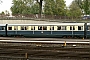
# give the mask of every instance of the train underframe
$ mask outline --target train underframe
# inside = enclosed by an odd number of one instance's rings
[[[20,37],[33,38],[73,38],[77,39],[80,38],[84,38],[84,36],[82,35],[43,35],[45,34],[41,35],[37,34],[39,35],[32,34],[34,35],[8,35],[8,37]]]

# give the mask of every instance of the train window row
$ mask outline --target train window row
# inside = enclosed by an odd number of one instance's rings
[[[88,26],[88,30],[90,30],[90,26]]]
[[[5,30],[5,26],[0,26],[0,30]]]
[[[8,26],[8,30],[83,30],[85,28],[82,26]]]

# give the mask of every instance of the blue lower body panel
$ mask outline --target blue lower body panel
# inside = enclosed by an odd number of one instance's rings
[[[6,34],[6,32],[4,31],[0,31],[0,36],[5,36]]]
[[[88,38],[90,38],[90,31],[85,32],[87,33],[86,36]]]
[[[19,35],[31,37],[57,37],[70,36],[78,36],[83,37],[84,35],[84,31],[9,31],[8,30],[7,35],[10,36],[14,35],[13,36],[15,35]]]

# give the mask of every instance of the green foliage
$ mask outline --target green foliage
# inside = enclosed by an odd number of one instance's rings
[[[68,16],[75,17],[80,17],[82,14],[81,10],[78,6],[75,1],[73,1],[69,8],[68,12],[69,11],[68,15],[69,14]]]
[[[13,0],[13,6],[11,8],[12,13],[14,15],[14,14],[39,14],[41,10],[41,4],[42,4],[42,1],[46,4],[43,6],[43,10],[45,14],[51,14],[51,15],[65,15],[65,7],[66,7],[65,2],[64,0],[40,0],[40,2],[38,2],[38,0],[36,0],[37,2],[35,2],[35,0]],[[41,3],[40,3],[41,2]]]
[[[31,13],[34,14],[39,14],[39,4],[36,2],[31,8]]]
[[[44,8],[44,13],[50,15],[48,14],[55,15],[65,15],[65,6],[66,8],[65,1],[63,0],[44,0],[45,3]]]
[[[2,11],[0,14],[3,15],[4,15],[6,14]]]
[[[19,0],[13,0],[13,6],[11,8],[12,14],[22,14],[23,10],[25,9],[25,5],[23,1],[21,0],[17,1]]]
[[[13,15],[16,14],[31,14],[38,13],[39,10],[38,5],[38,4],[33,1],[35,0],[13,0],[13,7],[12,5],[11,10]]]
[[[87,15],[89,14],[90,16],[90,0],[76,0],[76,1],[78,5],[81,9],[82,11],[83,9],[84,14]]]
[[[84,2],[83,6],[85,6],[83,8],[85,12],[86,16],[88,14],[90,14],[90,1],[89,0],[85,0],[82,2]]]
[[[81,16],[81,9],[79,8],[80,7],[83,8],[82,4],[81,6],[80,4],[82,3],[79,3],[79,7],[78,7],[78,6],[75,2],[74,0],[70,6],[70,9],[66,8],[66,5],[64,0],[41,0],[40,1],[39,3],[38,0],[13,0],[13,7],[12,5],[11,10],[13,15],[16,14],[24,14],[22,15],[27,14],[39,14],[42,9],[41,8],[42,4],[41,6],[42,2],[43,1],[44,2],[43,9],[43,13],[46,15],[56,15],[65,16],[76,17]]]
[[[0,13],[0,17],[4,17],[5,16],[5,12],[3,11]]]

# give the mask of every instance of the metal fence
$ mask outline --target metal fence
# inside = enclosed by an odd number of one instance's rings
[[[13,16],[0,16],[0,19],[33,19],[31,18],[38,19],[53,19],[51,20],[60,19],[81,19],[81,17],[70,17],[66,16],[54,15],[47,15],[41,14],[43,15],[37,14],[28,14],[24,15],[20,14],[16,14]]]

